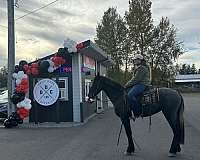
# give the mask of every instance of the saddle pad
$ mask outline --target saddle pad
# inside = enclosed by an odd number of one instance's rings
[[[159,102],[159,89],[157,88],[153,89],[152,89],[144,92],[141,98],[140,102],[142,106],[144,106],[157,103]]]

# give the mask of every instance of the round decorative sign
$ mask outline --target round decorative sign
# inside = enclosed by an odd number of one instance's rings
[[[37,102],[38,103],[43,106],[49,106],[55,103],[57,100],[59,96],[59,89],[57,83],[50,79],[43,79],[36,83],[36,84],[33,91],[34,97],[34,98]]]

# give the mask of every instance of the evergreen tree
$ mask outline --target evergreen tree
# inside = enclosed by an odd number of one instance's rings
[[[186,74],[191,74],[191,69],[190,65],[187,65],[186,68]]]
[[[178,72],[182,75],[187,74],[187,68],[186,64],[183,64],[181,67],[180,71]]]
[[[200,68],[198,71],[198,74],[200,74]]]
[[[195,64],[192,64],[191,70],[191,74],[197,74],[197,70],[195,66]]]

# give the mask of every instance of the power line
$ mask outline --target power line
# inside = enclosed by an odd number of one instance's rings
[[[16,20],[22,19],[23,18],[31,14],[43,9],[49,6],[58,1],[60,0],[56,0],[40,8],[34,10],[22,16],[15,19]]]
[[[43,9],[53,4],[58,1],[60,0],[56,0],[44,6],[39,8],[32,11],[29,11],[30,12],[22,16],[15,19],[16,21],[25,17],[31,14]],[[6,26],[0,25],[0,27],[2,27],[6,29],[8,29],[8,27]],[[17,2],[16,4],[18,4]],[[25,10],[27,11],[29,10]],[[17,8],[18,8],[18,7],[17,6]]]

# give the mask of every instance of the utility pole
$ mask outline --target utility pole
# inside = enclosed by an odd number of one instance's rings
[[[14,71],[15,61],[15,35],[14,18],[14,0],[7,0],[8,18],[8,80],[7,84],[8,92],[8,115],[10,115],[14,110],[14,106],[11,101],[10,98],[14,89],[14,84],[12,79],[12,75]]]

